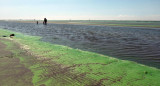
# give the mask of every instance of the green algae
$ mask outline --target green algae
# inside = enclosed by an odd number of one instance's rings
[[[82,51],[78,49],[73,49],[69,47],[60,45],[52,44],[40,41],[39,42],[40,37],[31,36],[27,36],[19,33],[16,33],[16,37],[13,38],[13,40],[27,47],[23,47],[25,48],[35,56],[41,58],[40,60],[35,59],[31,60],[26,59],[28,58],[20,57],[22,62],[23,63],[33,72],[34,76],[32,77],[32,81],[35,86],[41,85],[43,84],[49,86],[55,85],[58,86],[64,85],[65,86],[71,86],[96,85],[125,86],[157,86],[160,84],[159,79],[160,81],[160,70],[153,67],[151,67],[136,63],[136,62],[121,60],[111,57],[86,51]],[[58,70],[55,74],[57,74],[57,76],[53,75],[49,78],[44,77],[43,75],[51,74],[49,73],[50,69],[45,66],[50,66],[50,63],[55,63],[59,65],[53,65],[55,71]],[[0,35],[6,35],[14,32],[12,32],[5,30],[0,29]],[[63,70],[66,71],[70,73],[64,73],[58,72],[61,70],[65,69],[63,68],[68,68],[68,70]],[[43,57],[49,59],[49,63],[47,59],[43,61]],[[74,79],[75,76],[79,77],[83,77]],[[61,65],[58,67],[56,66]],[[32,59],[32,57],[29,58]],[[73,74],[74,76],[71,75]]]

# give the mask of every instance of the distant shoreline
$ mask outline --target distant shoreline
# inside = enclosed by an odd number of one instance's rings
[[[160,28],[160,21],[138,21],[134,20],[136,21],[126,20],[49,20],[48,23],[61,24],[67,24],[82,25],[93,25],[108,26],[114,26],[129,27],[145,27],[156,28]],[[36,23],[36,21],[40,21],[38,22],[41,23],[44,21],[42,20],[17,20],[12,22],[28,23]]]

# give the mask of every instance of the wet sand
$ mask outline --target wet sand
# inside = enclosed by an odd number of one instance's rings
[[[30,53],[33,53],[24,49],[26,48],[22,48],[22,46],[18,44],[13,41],[6,39],[1,39],[0,37],[0,86],[46,86],[45,84],[41,84],[41,82],[44,82],[48,80],[51,80],[56,81],[51,85],[48,86],[52,86],[58,84],[64,85],[67,84],[72,84],[75,82],[79,82],[77,83],[85,82],[87,79],[88,83],[86,84],[95,84],[99,82],[88,78],[82,74],[75,73],[77,74],[71,73],[71,68],[73,67],[63,67],[63,65],[62,64],[58,64],[52,61],[52,59],[48,58],[42,58],[39,56],[35,56]],[[9,42],[13,44],[8,50],[8,45],[2,42]],[[36,79],[36,84],[34,81],[34,77],[40,78],[40,81]],[[36,71],[41,71],[44,73],[40,73]],[[79,84],[73,84],[77,86]],[[30,70],[30,67],[34,67],[32,68]],[[22,59],[24,60],[19,60]],[[13,38],[12,40],[14,40]],[[37,66],[38,65],[40,66]]]
[[[13,41],[5,40],[1,40],[1,48],[2,48],[1,52],[3,52],[3,58],[8,57],[10,57],[6,60],[7,59],[1,59],[2,63],[7,63],[7,67],[4,65],[0,66],[1,67],[3,72],[0,74],[3,74],[1,79],[1,81],[4,77],[3,76],[6,72],[7,70],[8,77],[13,77],[1,82],[0,83],[2,82],[2,86],[6,85],[7,86],[32,86],[33,82],[34,86],[52,86],[57,85],[62,86],[66,85],[71,86],[99,86],[119,84],[124,84],[131,85],[135,83],[137,83],[137,81],[141,80],[145,82],[139,84],[142,84],[148,81],[144,81],[145,80],[149,80],[153,81],[145,84],[150,85],[155,83],[156,81],[158,83],[159,78],[158,74],[160,74],[158,70],[154,68],[150,68],[146,66],[143,66],[133,62],[123,61],[117,60],[112,58],[112,60],[108,61],[110,59],[105,59],[107,58],[103,56],[104,60],[102,58],[100,54],[100,58],[101,57],[100,62],[97,62],[98,58],[99,60],[99,54],[98,57],[93,52],[92,56],[87,55],[87,57],[82,58],[78,56],[84,54],[85,54],[85,52],[77,51],[73,49],[71,49],[71,52],[66,52],[64,55],[65,50],[66,50],[70,51],[68,48],[65,49],[59,46],[59,50],[52,48],[53,50],[44,49],[44,46],[46,46],[46,43],[42,43],[41,48],[39,45],[40,41],[38,42],[33,40],[26,44],[25,42],[21,41],[17,42],[17,36],[14,41],[14,38],[7,38]],[[27,48],[27,44],[31,46],[33,42],[37,42],[38,46],[35,44],[33,48],[37,51],[39,51],[39,54],[32,51],[30,47],[28,46]],[[82,64],[81,62],[71,64],[66,66],[65,62],[62,60],[66,59],[69,62],[75,62],[81,60],[82,60]],[[89,57],[93,57],[88,60],[86,60],[86,64],[83,59],[85,59],[85,58],[89,59]],[[49,57],[42,56],[47,53],[51,53],[51,54],[46,55]],[[61,63],[57,62],[56,62],[58,59],[64,62]],[[87,75],[91,75],[96,76],[95,78],[90,77]],[[24,43],[20,47],[17,43]],[[27,81],[25,80],[30,80],[31,75],[32,77],[32,84],[31,81]],[[81,72],[75,72],[77,68]],[[25,38],[21,36],[24,41],[26,41],[26,39]],[[73,60],[74,57],[75,59],[75,54],[77,58],[77,59]],[[58,53],[52,53],[57,50]],[[37,50],[42,48],[42,51]],[[17,79],[17,77],[19,81],[16,81],[15,78]],[[31,71],[30,73],[30,69],[33,73],[33,77]],[[132,77],[133,75],[138,77]],[[98,79],[94,79],[97,77],[99,77]],[[6,68],[5,72],[3,70]],[[6,82],[8,80],[11,82]],[[101,77],[101,76],[105,76],[106,77]],[[80,54],[78,55],[76,54],[78,53]],[[95,60],[93,60],[94,58],[95,56]],[[109,83],[105,83],[108,82],[109,80]],[[70,56],[71,53],[72,56]],[[18,32],[17,35],[18,37]],[[10,45],[13,44],[12,46]],[[9,59],[12,58],[14,59]],[[97,70],[98,67],[98,72]],[[127,72],[130,71],[132,72]],[[20,81],[22,80],[23,82]],[[126,85],[121,85],[124,86]]]
[[[15,55],[12,51],[5,49],[7,48],[7,44],[6,46],[3,42],[1,42],[3,40],[3,41],[7,41],[7,40],[1,39],[0,40],[0,82],[0,86],[33,86],[32,82],[32,78],[33,74],[32,74],[31,70],[27,69],[22,63],[21,65],[20,59],[15,57]],[[11,49],[14,50],[20,49],[16,46]]]

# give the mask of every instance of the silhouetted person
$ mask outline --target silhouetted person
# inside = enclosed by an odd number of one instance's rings
[[[36,24],[37,22],[37,26],[39,22],[37,20]]]
[[[47,19],[45,17],[43,23],[45,25],[47,25]]]

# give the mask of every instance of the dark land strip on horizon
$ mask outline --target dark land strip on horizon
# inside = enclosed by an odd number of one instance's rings
[[[114,26],[129,27],[145,27],[156,28],[160,28],[160,21],[140,21],[136,20],[138,21],[134,20],[48,20],[48,23],[63,24],[68,24],[83,25],[93,25],[108,26]],[[38,22],[42,23],[44,22],[41,20],[18,20],[15,22],[30,23],[36,23],[36,21],[40,21]]]

